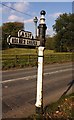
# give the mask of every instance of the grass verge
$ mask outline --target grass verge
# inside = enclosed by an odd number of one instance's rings
[[[40,115],[33,115],[25,119],[28,120],[73,120],[74,118],[74,93],[71,94],[66,96],[64,96],[61,98],[56,102],[54,103],[49,104],[51,105],[46,106],[44,110],[44,114],[42,116]]]

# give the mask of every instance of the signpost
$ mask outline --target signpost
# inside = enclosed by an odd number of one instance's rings
[[[22,30],[19,30],[18,33],[18,37],[26,38],[31,39],[33,38],[33,36],[31,32]]]
[[[23,38],[10,36],[10,37],[7,38],[7,41],[9,45],[11,44],[15,45],[19,45],[32,46],[39,46],[40,45],[40,41],[38,41],[34,39]]]
[[[47,28],[45,22],[45,14],[46,14],[44,10],[43,10],[39,13],[41,14],[40,23],[38,27],[39,31],[40,47],[39,45],[38,52],[38,69],[37,82],[37,92],[36,105],[35,103],[36,109],[36,113],[40,115],[41,114],[43,114],[43,60],[44,56],[45,42],[45,33]]]
[[[7,42],[10,46],[11,44],[14,45],[19,45],[30,46],[34,47],[33,46],[35,47],[40,45],[40,41],[36,39],[33,39],[33,36],[31,32],[22,30],[19,30],[18,33],[18,37],[16,37],[9,35],[7,39]]]
[[[38,68],[37,83],[37,90],[36,105],[35,103],[36,109],[36,113],[41,114],[43,114],[43,63],[44,59],[43,61],[44,56],[45,42],[45,35],[47,27],[46,28],[45,20],[45,16],[46,12],[43,10],[39,13],[41,14],[40,23],[38,27],[39,32],[38,34],[39,40],[35,39],[33,39],[33,37],[32,33],[28,31],[20,30],[18,32],[18,37],[16,37],[9,35],[7,39],[8,44],[11,45],[9,44],[18,45],[32,46],[36,47],[34,46],[38,46]],[[36,21],[35,21],[36,23],[38,22]]]

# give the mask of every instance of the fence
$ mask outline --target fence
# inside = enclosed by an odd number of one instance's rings
[[[21,68],[27,66],[36,66],[37,64],[37,60],[38,58],[36,54],[30,54],[16,55],[10,55],[4,54],[2,57],[2,69],[15,68],[13,67]],[[68,53],[70,54],[67,53],[67,54],[58,53],[60,54],[56,53],[53,53],[55,54],[44,55],[44,64],[59,63],[65,62],[69,62],[72,61],[72,54]]]

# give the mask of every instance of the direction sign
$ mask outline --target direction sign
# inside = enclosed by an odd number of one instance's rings
[[[31,46],[35,46],[33,47],[38,46],[40,45],[40,41],[36,40],[38,39],[33,39],[33,36],[31,32],[22,30],[19,30],[18,33],[18,37],[16,37],[9,35],[7,39],[7,43],[10,45],[11,44],[20,45]]]
[[[33,36],[31,32],[22,30],[19,30],[18,33],[18,37],[26,38],[31,39],[33,38]]]
[[[40,41],[38,41],[35,39],[30,39],[19,37],[14,37],[10,36],[7,38],[7,42],[10,46],[10,44],[21,45],[32,46],[36,47],[34,46],[39,46],[40,45]]]

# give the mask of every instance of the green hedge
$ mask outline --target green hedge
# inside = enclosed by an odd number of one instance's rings
[[[15,55],[3,54],[2,57],[2,69],[8,69],[16,67],[17,68],[21,68],[27,66],[36,66],[37,64],[37,58],[38,60],[37,54],[29,54]],[[64,53],[66,54],[60,53],[51,53],[53,54],[49,53],[51,54],[45,54],[44,57],[44,64],[48,64],[57,63],[69,62],[73,61],[73,57],[74,55],[71,53]]]

